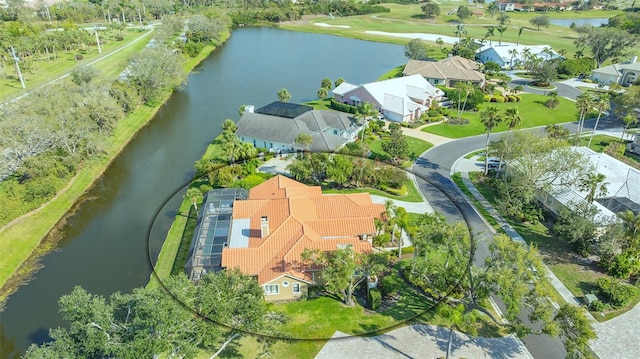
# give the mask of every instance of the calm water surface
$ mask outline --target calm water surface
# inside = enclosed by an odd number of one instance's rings
[[[549,18],[549,24],[561,26],[570,27],[573,22],[578,26],[587,25],[591,25],[597,27],[601,26],[603,24],[607,24],[609,19],[610,18],[587,18],[565,19],[555,19]]]
[[[287,88],[292,96],[291,102],[314,100],[322,78],[345,78],[347,82],[358,83],[374,81],[379,75],[406,62],[401,46],[355,40],[326,35],[312,34],[265,28],[243,28],[234,31],[230,39],[197,68],[181,91],[176,92],[148,126],[142,130],[98,181],[76,213],[68,220],[58,249],[42,259],[43,267],[28,285],[22,287],[8,300],[5,311],[0,314],[0,358],[10,358],[22,352],[32,343],[40,343],[48,339],[48,328],[64,325],[58,313],[57,299],[79,285],[91,292],[107,296],[116,291],[126,292],[147,282],[152,269],[148,261],[147,234],[158,210],[169,196],[193,176],[193,162],[200,157],[209,142],[220,133],[220,125],[227,118],[237,120],[239,107],[243,104],[252,104],[259,107],[277,99],[277,90]],[[175,212],[165,210],[161,216],[158,235],[165,235]]]

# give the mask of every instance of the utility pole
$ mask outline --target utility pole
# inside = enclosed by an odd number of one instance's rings
[[[20,68],[19,63],[19,59],[16,55],[13,47],[14,46],[10,47],[12,56],[15,62],[16,67],[19,78],[21,82],[22,88],[24,89],[26,88],[22,74]]]
[[[98,30],[96,26],[94,26],[94,31],[98,48],[100,54],[102,53],[101,48],[101,47],[98,35]]]

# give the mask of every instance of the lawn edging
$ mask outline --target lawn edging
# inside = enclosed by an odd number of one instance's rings
[[[152,106],[143,105],[118,123],[105,149],[106,155],[88,160],[73,178],[69,184],[52,199],[28,215],[10,225],[3,228],[0,232],[0,249],[3,259],[0,263],[0,309],[6,300],[19,286],[28,282],[29,275],[39,268],[38,259],[54,248],[59,238],[59,231],[66,223],[65,219],[74,213],[75,208],[88,198],[83,199],[82,195],[86,193],[100,177],[139,131],[147,125],[155,116],[174,91],[167,91],[162,95],[162,100]],[[190,73],[196,66],[210,55],[216,47],[208,44],[197,57],[189,59],[184,65],[184,73]],[[231,35],[228,31],[223,34],[222,43]]]

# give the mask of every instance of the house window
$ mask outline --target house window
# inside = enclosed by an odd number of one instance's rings
[[[294,283],[292,287],[293,294],[294,293],[300,293],[300,284],[298,283]]]
[[[334,129],[333,133],[334,131],[334,135],[337,135],[338,134],[338,130],[336,130]]]
[[[264,287],[264,291],[265,295],[268,295],[279,294],[279,286],[277,285],[265,285]]]
[[[287,281],[283,281],[282,283],[283,287],[287,287],[289,286],[289,282]]]

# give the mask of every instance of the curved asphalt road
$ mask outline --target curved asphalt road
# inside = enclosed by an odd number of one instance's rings
[[[461,139],[437,146],[424,153],[416,162],[412,171],[416,175],[419,188],[435,211],[442,212],[449,221],[456,221],[465,220],[471,232],[479,241],[475,261],[476,265],[482,266],[485,258],[488,254],[487,239],[491,239],[492,233],[488,226],[459,192],[456,186],[450,179],[450,171],[455,161],[466,154],[485,147],[486,135],[481,135]],[[529,352],[536,358],[564,358],[566,354],[563,344],[559,338],[553,338],[547,335],[528,335],[522,340]],[[501,134],[494,134],[491,138],[497,138]]]

